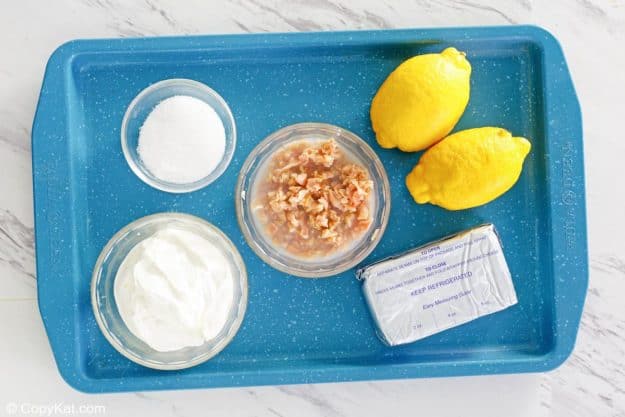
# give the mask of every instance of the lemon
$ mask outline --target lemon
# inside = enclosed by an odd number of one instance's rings
[[[419,55],[406,60],[393,71],[384,82],[373,99],[370,111],[372,126],[379,144],[384,148],[398,148],[403,151],[411,152],[425,149],[445,137],[455,126],[465,109],[469,99],[471,66],[464,54],[453,48],[448,48],[440,53]]]
[[[519,178],[524,160],[531,148],[530,141],[521,137],[514,137],[507,130],[494,127],[483,127],[458,132],[447,137],[426,151],[406,179],[406,184],[414,200],[420,204],[429,202],[450,210],[457,210],[480,206],[495,199],[512,187]]]

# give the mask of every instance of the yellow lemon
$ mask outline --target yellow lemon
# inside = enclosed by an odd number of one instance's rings
[[[393,71],[384,82],[373,99],[370,111],[372,126],[379,144],[384,148],[396,148],[408,152],[423,150],[445,137],[455,126],[465,109],[469,99],[471,67],[464,54],[453,48],[448,48],[440,53],[420,55],[406,60]]]
[[[494,127],[484,127],[461,131],[449,136],[426,151],[406,179],[406,184],[414,200],[420,204],[429,202],[450,210],[457,210],[480,206],[495,199],[512,187],[519,178],[524,160],[531,148],[530,141],[521,137],[514,137],[507,130]]]

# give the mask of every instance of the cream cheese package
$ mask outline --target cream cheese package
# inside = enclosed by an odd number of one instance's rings
[[[357,273],[358,278],[363,281],[363,292],[377,326],[379,335],[384,342],[392,346],[413,342],[492,313],[498,312],[517,303],[517,298],[499,238],[493,225],[486,224],[442,239],[360,269]]]

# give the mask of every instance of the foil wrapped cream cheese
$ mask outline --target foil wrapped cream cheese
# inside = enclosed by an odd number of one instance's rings
[[[356,274],[363,282],[363,291],[383,341],[392,346],[413,342],[450,328],[463,324],[483,316],[500,311],[517,303],[517,298],[499,238],[492,224],[486,224],[454,235],[360,269]]]

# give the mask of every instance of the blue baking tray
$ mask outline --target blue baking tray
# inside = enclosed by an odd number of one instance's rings
[[[81,391],[98,392],[299,383],[545,371],[560,365],[572,351],[588,283],[582,133],[579,105],[560,46],[549,33],[534,26],[505,27],[213,36],[71,41],[55,51],[48,62],[32,133],[33,169],[39,307],[59,370],[68,383]],[[328,279],[302,279],[284,275],[263,263],[247,246],[237,225],[234,207],[235,179],[247,154],[268,134],[289,124],[307,121],[329,122],[352,130],[374,147],[387,169],[392,189],[392,210],[387,232],[365,264],[475,225],[491,221],[499,230],[519,300],[517,306],[409,345],[392,348],[380,343],[353,270]],[[161,211],[179,211],[199,216],[217,225],[236,243],[248,267],[250,298],[244,324],[235,339],[220,355],[204,364],[182,371],[156,371],[134,364],[117,353],[102,336],[92,314],[89,291],[92,268],[102,247],[119,228],[140,217]],[[473,67],[471,101],[456,129],[490,125],[501,126],[530,139],[533,147],[518,183],[504,196],[480,208],[455,212],[413,203],[402,181],[421,155],[382,149],[376,145],[368,114],[371,99],[385,77],[403,60],[417,54],[440,51],[449,45],[465,51]],[[126,164],[120,146],[120,126],[125,109],[135,95],[150,84],[168,78],[190,78],[210,85],[228,101],[237,123],[238,141],[233,161],[222,177],[203,190],[179,196],[160,192],[141,182]]]

